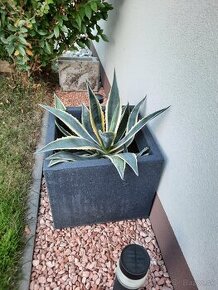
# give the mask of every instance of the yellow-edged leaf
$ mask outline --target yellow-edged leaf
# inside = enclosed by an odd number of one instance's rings
[[[69,136],[67,137],[63,137],[51,142],[37,151],[36,153],[42,153],[57,150],[94,150],[100,152],[102,152],[98,145],[91,142],[90,141],[80,137]]]
[[[99,130],[103,132],[105,131],[105,127],[104,116],[101,105],[100,104],[94,93],[90,87],[88,83],[87,84],[88,92],[90,104],[90,120],[93,131],[98,139],[100,143],[102,143],[101,139],[99,135]]]
[[[20,53],[17,49],[14,53],[15,56],[18,56]]]

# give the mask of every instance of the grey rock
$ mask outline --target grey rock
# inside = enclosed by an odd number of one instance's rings
[[[59,68],[59,81],[61,88],[65,91],[86,91],[86,81],[88,81],[91,87],[95,91],[99,90],[100,69],[99,60],[95,57],[61,57],[58,62]]]

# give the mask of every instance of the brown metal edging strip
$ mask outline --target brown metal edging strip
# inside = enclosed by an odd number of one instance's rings
[[[194,290],[198,289],[190,270],[180,247],[172,228],[162,205],[157,194],[153,204],[153,205],[150,217],[151,222],[152,226],[154,232],[166,266],[175,290]]]

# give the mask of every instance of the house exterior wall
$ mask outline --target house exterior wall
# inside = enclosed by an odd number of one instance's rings
[[[218,1],[214,0],[205,1],[199,0],[164,1],[142,0],[109,1],[114,4],[114,10],[110,12],[109,21],[101,23],[109,39],[109,43],[100,42],[94,44],[108,78],[112,81],[113,69],[116,69],[118,83],[123,102],[137,103],[145,94],[149,95],[143,113],[149,113],[160,108],[171,105],[170,109],[166,114],[151,122],[150,127],[158,139],[167,159],[167,165],[158,192],[160,199],[180,246],[199,289],[218,289],[218,156],[218,20]]]

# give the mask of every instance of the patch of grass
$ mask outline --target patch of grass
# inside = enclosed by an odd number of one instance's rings
[[[20,75],[16,75],[9,78],[1,75],[0,78],[0,117],[1,121],[0,140],[0,290],[16,289],[18,284],[19,268],[19,263],[24,242],[25,213],[27,208],[27,196],[31,182],[31,174],[33,163],[33,153],[35,149],[40,132],[42,112],[38,105],[46,99],[46,86],[42,83],[35,83],[31,80],[27,80]]]

